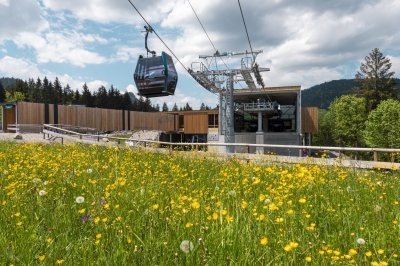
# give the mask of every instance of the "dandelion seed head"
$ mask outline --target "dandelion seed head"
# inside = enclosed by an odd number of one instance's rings
[[[87,173],[89,173],[89,174],[93,172],[93,169],[89,168],[87,169]]]
[[[228,192],[228,195],[234,197],[236,196],[236,192],[233,190],[232,190]]]
[[[38,192],[39,196],[43,196],[46,195],[46,191],[45,190],[41,190]]]
[[[363,238],[359,238],[355,241],[359,244],[362,245],[366,244],[366,242]]]
[[[189,253],[190,252],[194,249],[194,245],[191,241],[187,240],[183,240],[180,245],[180,249],[185,253]]]
[[[77,198],[76,196],[75,202],[79,204],[83,203],[85,199],[84,198],[83,196],[78,196]]]
[[[375,213],[376,212],[380,212],[382,209],[382,207],[378,205],[377,204],[374,208]]]

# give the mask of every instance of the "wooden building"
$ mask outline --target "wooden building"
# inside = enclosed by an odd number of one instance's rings
[[[142,112],[93,108],[81,106],[72,106],[38,103],[19,102],[15,103],[0,103],[2,116],[1,123],[3,131],[11,129],[10,125],[33,125],[40,126],[44,124],[55,124],[72,126],[90,129],[97,132],[116,131],[158,130],[175,136],[174,141],[193,142],[224,142],[224,130],[220,116],[220,110],[161,112]],[[286,91],[282,88],[268,89],[256,92],[244,90],[234,95],[235,104],[259,103],[261,99],[267,98],[280,104],[281,113],[279,117],[267,111],[258,114],[260,110],[248,108],[235,110],[235,143],[258,143],[256,138],[262,136],[262,143],[281,144],[302,144],[302,136],[318,132],[318,109],[313,107],[300,108],[300,87],[286,87]],[[261,118],[261,128],[258,124]],[[257,104],[252,106],[257,109]]]

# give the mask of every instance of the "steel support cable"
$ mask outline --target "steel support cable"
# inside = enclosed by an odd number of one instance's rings
[[[216,55],[218,52],[218,51],[215,46],[206,30],[201,21],[190,1],[191,0],[187,0],[190,6],[198,21],[207,37],[209,41],[214,49]],[[231,70],[229,66],[226,63],[221,57],[218,57],[223,63],[228,71],[230,71]],[[239,83],[238,83],[242,89],[243,89],[242,85]],[[218,66],[216,63],[216,67],[218,68]]]
[[[136,11],[148,26],[164,45],[175,58],[186,71],[190,74],[191,74],[190,72],[184,65],[171,49],[168,46],[163,40],[157,33],[154,29],[147,21],[144,17],[136,7],[131,1],[132,0],[128,0],[129,2]]]
[[[240,0],[238,0],[238,2],[242,18],[246,33],[250,48],[252,56],[253,56],[253,60],[255,61],[254,59],[254,55],[251,43],[248,32],[244,16],[241,5]]]
[[[255,58],[252,47],[248,31],[241,5],[240,0],[238,0],[238,3],[240,10],[242,18],[246,33],[248,41],[253,59],[253,71],[256,77],[257,83],[263,87],[264,87],[264,83],[261,75],[260,74],[258,65],[255,61]]]

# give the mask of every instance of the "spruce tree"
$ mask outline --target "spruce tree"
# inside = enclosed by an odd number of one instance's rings
[[[0,103],[5,101],[5,90],[1,82],[0,83]]]
[[[390,69],[392,65],[389,58],[387,58],[380,52],[378,48],[376,48],[371,51],[369,55],[365,57],[365,62],[361,63],[360,69],[355,76],[356,80],[359,84],[359,94],[366,99],[367,110],[370,111],[374,109],[378,106],[381,101],[389,99],[396,99],[397,97],[394,88],[395,83],[393,77],[395,72],[391,72]]]

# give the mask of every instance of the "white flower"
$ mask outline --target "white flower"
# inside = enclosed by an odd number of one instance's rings
[[[358,238],[356,241],[358,244],[363,245],[367,242],[362,238]]]
[[[41,179],[37,178],[33,178],[32,181],[35,185],[40,183],[41,181]]]
[[[87,173],[89,173],[89,174],[93,172],[93,169],[89,168],[87,169]]]
[[[228,195],[234,197],[236,196],[236,192],[233,190],[232,190],[228,192]]]
[[[271,203],[271,199],[268,198],[264,200],[264,204],[268,204]]]
[[[41,190],[37,193],[41,196],[42,196],[46,195],[46,191],[45,190]]]
[[[194,246],[192,242],[188,240],[183,240],[180,245],[180,249],[185,253],[187,253],[191,252],[194,248]]]
[[[48,181],[44,181],[43,184],[43,185],[47,186],[45,185],[48,185],[49,182]]]
[[[84,202],[84,200],[85,200],[83,196],[78,196],[77,198],[76,196],[76,201],[75,199],[76,203],[80,204]]]
[[[382,208],[381,206],[377,205],[376,205],[374,209],[375,212],[380,212]]]
[[[350,192],[352,189],[349,185],[347,188],[347,192]]]

